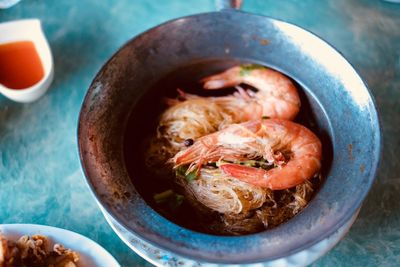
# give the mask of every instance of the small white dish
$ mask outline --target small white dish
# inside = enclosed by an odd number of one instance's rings
[[[0,224],[0,231],[7,239],[15,241],[19,239],[21,236],[26,235],[32,236],[37,234],[45,236],[49,238],[50,244],[51,246],[57,243],[62,244],[63,246],[79,253],[80,258],[78,266],[91,267],[120,267],[119,263],[113,258],[113,256],[102,247],[90,239],[74,232],[67,230],[49,226],[30,224]]]
[[[34,44],[42,64],[44,71],[44,76],[39,82],[29,87],[22,89],[10,89],[0,83],[0,93],[13,100],[19,102],[31,102],[36,100],[42,96],[48,89],[53,79],[54,73],[53,60],[51,51],[46,38],[42,30],[40,20],[36,19],[27,19],[25,20],[20,20],[0,23],[0,44],[22,41],[32,41]]]

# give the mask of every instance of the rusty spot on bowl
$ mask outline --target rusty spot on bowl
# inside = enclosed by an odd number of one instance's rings
[[[353,146],[352,144],[348,144],[348,157],[351,161],[352,160],[354,159],[353,152]]]
[[[266,39],[260,39],[259,41],[261,45],[268,45],[269,43],[270,42]]]
[[[262,45],[268,45],[270,43],[267,39],[261,38],[254,34],[251,36],[252,40],[257,41]]]
[[[360,168],[360,172],[363,173],[365,170],[365,165],[363,164],[361,164],[359,170]]]

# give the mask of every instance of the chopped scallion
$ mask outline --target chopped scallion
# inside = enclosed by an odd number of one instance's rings
[[[158,194],[155,194],[153,197],[156,203],[163,203],[167,201],[169,201],[167,200],[176,194],[171,190],[167,190],[163,192]]]
[[[187,172],[187,166],[181,166],[177,168],[175,172],[176,172],[176,176],[180,177],[184,177],[188,182],[192,181],[196,179],[198,175],[198,171],[196,170],[192,171],[188,173]]]
[[[158,194],[156,194],[153,196],[154,200],[157,204],[165,204],[172,210],[176,210],[182,204],[184,200],[184,196],[176,193],[172,190],[170,189]]]
[[[240,71],[240,76],[245,76],[250,74],[253,70],[258,69],[262,69],[266,67],[260,65],[254,64],[247,64],[245,65],[241,65],[240,68],[241,68]]]
[[[191,181],[195,180],[197,178],[198,174],[196,170],[195,171],[189,172],[189,173],[185,175],[186,180],[190,182]]]

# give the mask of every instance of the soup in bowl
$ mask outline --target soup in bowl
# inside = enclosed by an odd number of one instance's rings
[[[257,263],[285,257],[308,248],[328,237],[354,218],[373,181],[378,162],[380,149],[380,133],[377,114],[373,101],[365,84],[352,67],[342,56],[327,44],[312,34],[292,25],[261,16],[226,11],[192,16],[175,20],[152,29],[131,40],[116,53],[102,68],[91,85],[84,101],[79,119],[78,138],[81,161],[89,185],[100,205],[112,218],[140,240],[154,246],[160,250],[170,252],[185,258],[210,263]],[[176,98],[178,87],[192,94],[202,94],[201,79],[235,66],[249,63],[264,66],[282,73],[294,84],[302,106],[294,122],[306,127],[317,136],[322,145],[320,176],[306,206],[294,216],[269,228],[258,227],[256,231],[233,233],[218,226],[216,232],[205,226],[210,216],[206,216],[201,220],[186,199],[179,200],[182,210],[176,213],[166,212],[156,204],[155,195],[171,190],[175,193],[167,176],[156,177],[146,168],[145,155],[147,139],[153,135],[165,107],[162,103],[164,98]],[[229,91],[213,92],[215,98],[233,93]]]

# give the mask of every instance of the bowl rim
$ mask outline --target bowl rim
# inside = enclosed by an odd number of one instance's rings
[[[79,160],[88,186],[97,203],[116,221],[139,237],[159,248],[181,255],[188,258],[205,262],[234,264],[251,263],[258,263],[270,260],[278,259],[301,251],[317,243],[332,234],[349,220],[359,208],[373,185],[380,162],[382,150],[382,142],[381,123],[375,99],[365,80],[359,74],[350,62],[332,45],[312,32],[292,23],[262,15],[255,14],[237,10],[224,10],[220,11],[208,12],[185,16],[170,20],[149,29],[130,39],[123,45],[106,61],[98,72],[90,85],[88,90],[82,103],[82,107],[79,115],[77,132]],[[163,27],[183,19],[198,19],[204,16],[208,16],[226,14],[234,14],[232,13],[248,16],[254,16],[263,19],[297,28],[297,30],[305,32],[311,35],[322,42],[346,62],[362,82],[368,96],[371,107],[368,111],[371,115],[371,125],[374,125],[375,135],[373,139],[376,143],[373,152],[373,161],[368,177],[368,181],[365,186],[360,198],[355,201],[353,206],[349,208],[349,212],[337,220],[334,227],[326,228],[321,227],[320,231],[314,234],[313,238],[309,238],[299,244],[294,248],[284,252],[278,253],[271,257],[265,257],[258,255],[250,260],[233,260],[225,258],[210,258],[199,256],[195,254],[189,254],[184,250],[173,244],[162,243],[156,238],[147,233],[133,230],[125,220],[115,211],[111,205],[102,200],[101,196],[96,191],[90,179],[85,166],[85,160],[83,154],[83,150],[80,138],[82,130],[82,122],[84,106],[88,101],[90,94],[101,73],[106,70],[108,64],[117,54],[135,40],[139,38]],[[239,243],[243,236],[219,236],[206,234],[190,230],[171,222],[160,215],[148,205],[149,209],[157,215],[162,217],[165,221],[173,225],[178,229],[190,234],[198,235],[222,240],[225,239],[236,239]],[[247,237],[257,236],[264,232],[261,232],[244,236]]]

